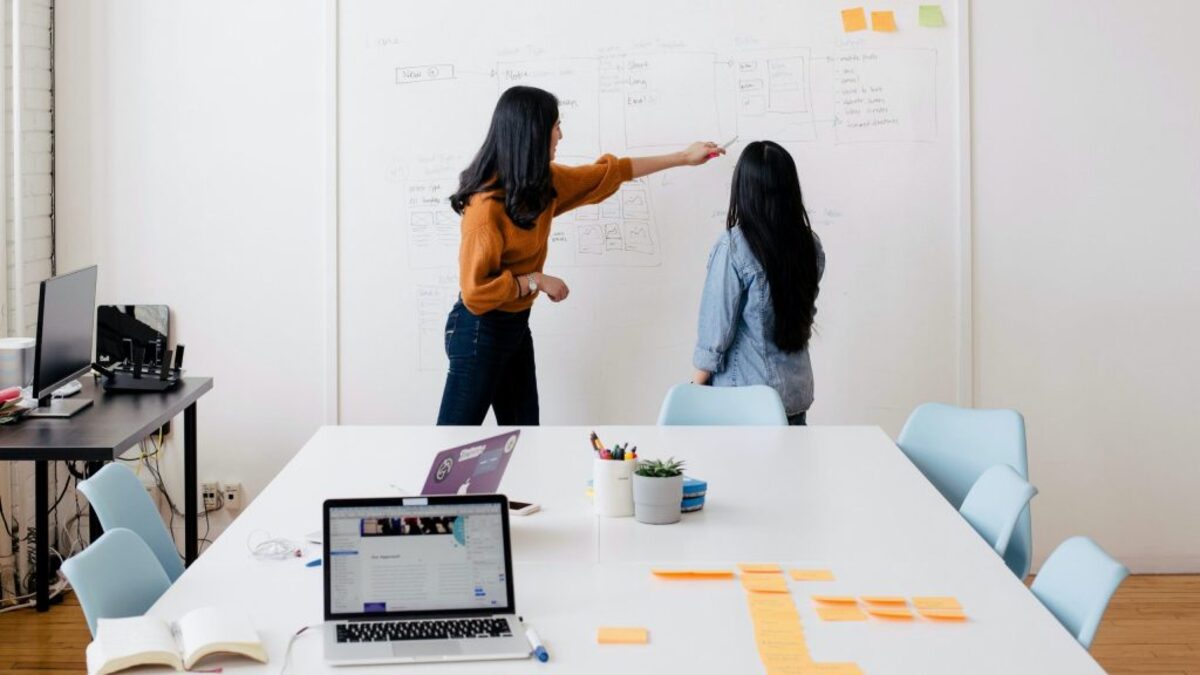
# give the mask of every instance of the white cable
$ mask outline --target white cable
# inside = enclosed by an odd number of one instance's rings
[[[266,530],[259,529],[253,531],[247,536],[246,545],[251,555],[255,558],[261,560],[282,560],[301,557],[303,553],[303,543],[291,539],[274,537]],[[259,534],[266,535],[263,539],[255,543],[251,541]]]
[[[295,641],[302,635],[311,629],[321,628],[322,624],[313,624],[301,628],[292,635],[289,640],[286,647],[283,661],[280,672],[280,675],[284,675],[289,663],[291,650]]]

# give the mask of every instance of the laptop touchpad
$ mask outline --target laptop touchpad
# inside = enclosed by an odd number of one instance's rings
[[[393,643],[393,655],[399,657],[419,658],[453,656],[462,654],[463,650],[461,644],[448,640],[440,641],[398,642]]]

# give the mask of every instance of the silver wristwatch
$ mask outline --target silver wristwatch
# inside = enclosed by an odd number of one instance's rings
[[[531,294],[536,294],[539,290],[538,285],[532,273],[526,275],[529,290]]]

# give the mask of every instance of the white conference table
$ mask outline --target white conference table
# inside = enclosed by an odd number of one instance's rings
[[[855,661],[866,673],[1095,673],[1104,671],[1007,568],[1002,561],[876,427],[737,428],[628,426],[595,428],[605,443],[631,442],[645,459],[672,456],[687,459],[687,474],[709,481],[705,508],[674,525],[656,526],[594,516],[585,489],[592,467],[587,427],[524,428],[500,488],[513,499],[540,503],[542,512],[510,519],[517,610],[539,632],[551,656],[550,662],[504,661],[366,667],[409,673],[764,673],[756,647],[745,592],[738,581],[673,581],[652,577],[650,566],[732,566],[739,562],[778,562],[786,567],[831,568],[835,582],[788,582],[812,657],[819,662]],[[303,557],[279,561],[253,559],[246,543],[270,535],[298,540],[320,528],[322,501],[332,497],[395,496],[420,490],[435,452],[499,432],[493,429],[432,427],[323,427],[150,611],[170,620],[193,608],[211,605],[244,609],[257,627],[271,658],[267,666],[235,658],[208,661],[232,672],[279,672],[288,638],[302,626],[323,622],[322,569],[304,565],[321,554],[319,545],[307,545]],[[810,595],[955,595],[970,618],[966,623],[902,622],[824,622],[817,617]],[[296,640],[287,673],[347,672],[323,663],[320,631],[312,630]],[[649,645],[597,645],[595,635],[600,626],[641,626],[650,629]]]

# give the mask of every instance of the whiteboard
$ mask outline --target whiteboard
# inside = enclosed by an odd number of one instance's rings
[[[787,147],[797,162],[807,206],[828,255],[811,349],[817,387],[811,422],[880,424],[894,433],[913,406],[928,400],[955,400],[959,376],[962,206],[963,44],[956,3],[943,4],[946,28],[917,27],[917,3],[895,2],[897,33],[843,32],[839,2],[757,0],[742,3],[614,0],[602,5],[521,1],[435,3],[358,0],[338,3],[337,71],[339,418],[345,424],[431,424],[436,418],[447,366],[443,345],[444,320],[456,297],[459,219],[447,205],[458,176],[481,144],[498,94],[515,84],[540,86],[559,96],[563,134],[557,162],[585,164],[604,152],[634,156],[674,151],[692,140],[738,140],[727,157],[702,167],[673,169],[628,184],[606,202],[555,219],[545,271],[567,281],[572,295],[562,304],[539,299],[531,312],[543,424],[653,423],[666,389],[690,377],[700,294],[709,250],[724,226],[733,160],[747,141],[771,138]]]

